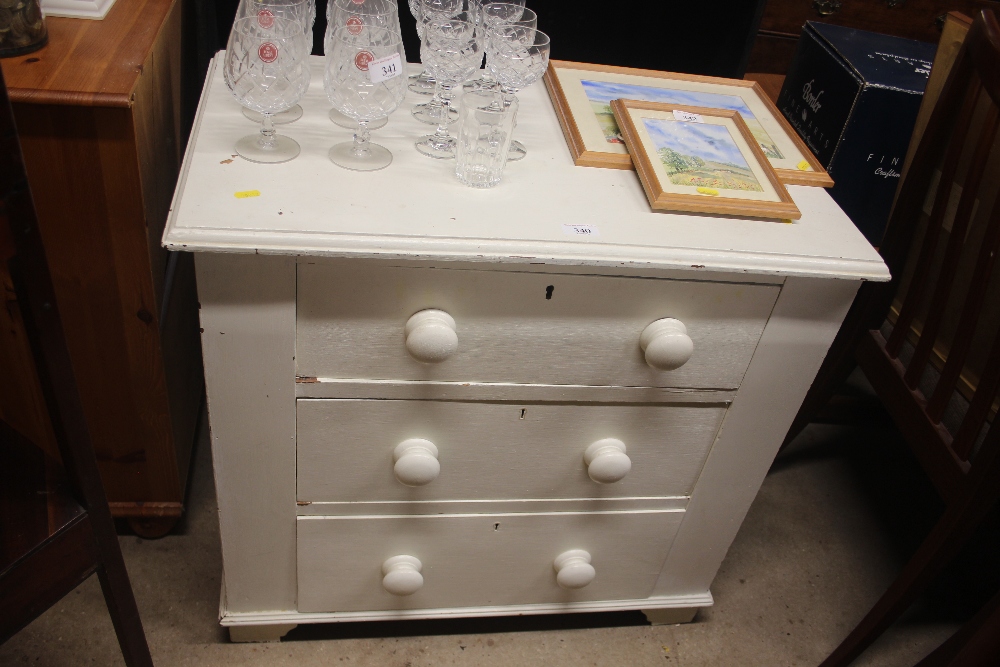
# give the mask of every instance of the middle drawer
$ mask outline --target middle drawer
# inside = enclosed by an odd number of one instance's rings
[[[297,404],[297,496],[300,502],[329,502],[607,498],[689,496],[724,417],[727,406],[717,404],[571,405],[364,399],[298,399]],[[621,480],[609,482],[625,470]],[[589,464],[584,458],[590,448]]]

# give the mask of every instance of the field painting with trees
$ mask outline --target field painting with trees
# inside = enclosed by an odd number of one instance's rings
[[[610,107],[611,99],[626,99],[722,109],[738,111],[767,157],[771,159],[784,159],[784,155],[740,96],[698,91],[692,91],[627,84],[587,80],[580,81],[607,143],[624,143]]]
[[[657,150],[657,155],[662,163],[671,182],[677,185],[754,192],[763,192],[763,188],[754,174],[726,126],[664,119],[643,118],[642,121]]]

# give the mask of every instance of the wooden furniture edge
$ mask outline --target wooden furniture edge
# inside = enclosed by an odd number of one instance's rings
[[[228,610],[224,596],[220,603],[220,625],[227,627],[338,622],[464,618],[506,616],[521,616],[558,613],[584,613],[600,611],[617,611],[667,609],[695,609],[714,606],[714,599],[709,589],[691,594],[657,595],[635,600],[607,600],[553,603],[539,603],[516,605],[494,605],[479,607],[450,607],[423,609],[404,609],[363,612],[308,612],[286,611],[232,612]]]
[[[783,218],[794,220],[801,218],[801,213],[785,186],[777,172],[771,165],[767,157],[756,141],[740,113],[733,111],[734,122],[757,159],[769,181],[778,194],[782,205],[771,204],[767,208],[780,213],[788,213]]]
[[[834,181],[802,139],[780,111],[775,103],[771,101],[757,81],[747,81],[765,106],[769,109],[776,121],[813,169],[812,172],[793,169],[784,169],[776,170],[787,179],[786,184],[817,186],[828,188],[833,187]]]
[[[615,99],[610,105],[619,128],[622,132],[651,207],[656,210],[685,211],[698,213],[740,215],[750,214],[754,217],[796,219],[802,217],[800,212],[737,111],[711,108],[632,100]],[[627,112],[629,108],[662,111],[680,110],[703,115],[732,119],[781,200],[780,202],[736,201],[709,199],[692,195],[666,193],[659,185],[651,159],[643,147],[632,119]]]
[[[575,166],[632,170],[633,166],[631,159],[628,155],[612,154],[586,150],[583,139],[575,120],[569,110],[564,91],[554,70],[550,68],[546,72],[544,78],[547,90],[565,139],[569,148]]]
[[[159,518],[163,517],[178,518],[183,515],[183,503],[167,501],[118,501],[108,502],[112,515],[117,518]]]
[[[734,79],[605,65],[556,60],[550,60],[550,66],[544,77],[551,98],[576,166],[605,168],[634,169],[630,156],[586,150],[580,133],[569,111],[561,85],[554,70],[560,68],[592,71],[724,85],[729,85],[751,89],[773,115],[781,128],[811,166],[813,171],[773,168],[784,184],[826,187],[832,187],[835,183],[810,150],[756,81]]]
[[[43,90],[35,88],[25,88],[14,85],[8,86],[9,97],[12,103],[48,105],[94,107],[129,108],[133,105],[133,100],[139,80],[143,76],[145,69],[153,55],[154,45],[158,43],[172,13],[177,10],[181,0],[171,0],[163,9],[163,14],[155,31],[148,39],[148,47],[142,59],[142,64],[134,70],[132,79],[127,92],[115,92],[111,93],[95,91],[65,90]],[[81,21],[88,22],[92,19],[63,16],[49,17],[59,21]],[[10,58],[11,62],[18,61],[23,62],[24,58],[39,57],[34,53],[28,53],[24,57]],[[115,3],[109,9],[122,11],[121,3]],[[71,65],[71,60],[59,61]],[[44,49],[40,56],[45,57]],[[106,17],[102,17],[98,23]]]
[[[97,570],[99,557],[92,524],[93,518],[82,512],[12,563],[3,572],[5,576],[0,582],[0,595],[12,606],[0,614],[0,645],[27,624],[39,616],[77,587]],[[90,559],[66,556],[71,553],[77,554],[81,551],[91,552]]]
[[[704,465],[681,524],[652,594],[697,592],[710,586],[748,511],[808,388],[820,367],[863,281],[835,280],[791,276],[782,288],[743,379],[739,393],[727,413]]]
[[[89,93],[63,90],[45,91],[34,89],[10,88],[11,103],[19,104],[96,107],[123,108],[130,108],[133,103],[132,91],[128,94],[118,93],[105,93],[95,92]]]
[[[618,66],[596,64],[557,60],[550,60],[550,66],[561,67],[568,69],[573,69],[659,78],[682,80],[694,82],[718,84],[750,88],[755,86],[756,82],[718,77],[651,70]]]
[[[568,106],[565,100],[565,94],[557,77],[552,69],[547,69],[543,77],[544,82],[562,131],[575,164],[579,166],[579,159],[584,152],[582,138],[575,122],[568,113]]]
[[[177,218],[182,196],[194,156],[197,139],[207,104],[207,95],[204,91],[209,89],[214,75],[219,53],[209,60],[203,84],[202,93],[199,97],[198,103],[193,121],[187,146],[183,153],[173,195],[170,201],[166,219],[160,241],[161,246],[171,251],[186,251],[186,245],[169,243],[167,239],[176,229]]]

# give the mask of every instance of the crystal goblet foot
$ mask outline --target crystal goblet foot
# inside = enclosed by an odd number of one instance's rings
[[[360,121],[358,131],[354,136],[353,141],[336,144],[329,150],[328,155],[332,162],[344,168],[357,171],[373,171],[383,169],[392,163],[392,155],[390,151],[382,146],[371,142],[367,121]]]
[[[526,156],[527,150],[521,142],[517,140],[512,140],[508,153],[508,162],[520,160]]]
[[[411,111],[411,115],[418,120],[429,125],[438,125],[441,120],[441,114],[442,104],[436,95],[428,102],[415,105]],[[450,124],[458,121],[458,111],[451,107],[447,107],[447,123]]]
[[[433,95],[435,90],[435,81],[426,69],[419,74],[410,76],[409,79],[408,89],[412,92],[423,95]]]
[[[288,136],[276,134],[270,114],[263,114],[262,128],[259,133],[245,136],[238,140],[235,147],[237,154],[251,162],[275,164],[288,161],[298,156],[301,150],[299,144]]]

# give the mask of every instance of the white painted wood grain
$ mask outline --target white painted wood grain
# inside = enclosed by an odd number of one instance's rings
[[[305,612],[331,612],[551,603],[645,598],[649,595],[683,512],[593,513],[462,515],[414,517],[302,517],[298,520],[299,610]],[[381,563],[395,555],[412,555],[421,560],[424,585],[415,594],[403,597],[391,595],[381,587]],[[553,559],[568,549],[584,549],[590,552],[598,577],[587,587],[569,592],[556,585]]]
[[[732,389],[737,388],[780,289],[763,285],[525,273],[355,266],[350,261],[301,259],[298,268],[297,365],[299,376],[349,378],[549,384],[692,387]],[[412,359],[405,349],[403,327],[412,313],[429,308],[443,309],[457,321],[458,351],[441,363],[425,364]],[[642,330],[651,322],[664,317],[674,317],[685,323],[695,348],[691,360],[674,371],[660,371],[647,366],[638,340]]]
[[[471,618],[510,615],[532,615],[562,613],[589,613],[607,611],[670,609],[695,611],[699,608],[711,606],[715,603],[709,590],[697,595],[651,597],[637,600],[610,600],[491,606],[457,607],[426,609],[400,609],[354,612],[230,612],[223,610],[220,616],[220,623],[225,627],[294,623],[298,624],[317,623],[398,620]]]
[[[377,400],[297,400],[298,456],[298,500],[331,502],[478,499],[608,498],[638,496],[686,496],[691,492],[725,412],[724,406],[643,406],[557,405]],[[393,448],[410,437],[430,440],[439,451],[441,471],[437,479],[422,487],[406,487],[393,477]],[[592,442],[611,437],[624,441],[633,467],[624,480],[611,484],[598,484],[588,477],[582,454]]]
[[[709,587],[753,500],[789,427],[855,296],[859,282],[788,278],[756,351],[741,388],[727,414],[691,499],[684,520],[655,588],[655,595],[695,594]]]
[[[294,258],[199,254],[196,259],[208,407],[224,566],[224,585],[227,609],[234,611],[295,610],[295,533]]]
[[[638,387],[502,383],[376,380],[321,378],[299,378],[296,384],[296,397],[301,398],[368,398],[432,400],[495,401],[623,403],[656,403],[665,404],[702,403],[729,404],[735,395],[735,390],[661,387]]]
[[[684,510],[689,500],[688,496],[650,496],[646,497],[626,497],[535,499],[490,500],[482,499],[411,501],[362,501],[328,502],[298,501],[297,516],[341,516],[462,514],[578,512],[613,511]]]
[[[300,143],[302,154],[280,166],[255,164],[238,158],[230,162],[235,142],[250,130],[218,67],[204,94],[205,110],[192,134],[178,192],[163,238],[168,248],[193,250],[521,263],[536,261],[553,264],[651,267],[790,275],[807,275],[886,280],[889,275],[877,254],[823,188],[794,186],[788,188],[803,216],[796,223],[652,212],[635,172],[575,167],[542,83],[519,92],[518,136],[530,150],[524,160],[508,164],[499,187],[480,191],[460,185],[449,162],[429,160],[415,151],[413,141],[428,130],[409,114],[412,104],[426,100],[412,93],[378,133],[379,141],[393,152],[393,164],[377,175],[341,169],[330,163],[326,153],[333,144],[350,138],[350,131],[332,127],[327,116],[329,104],[323,88],[323,59],[312,57],[312,84],[300,102],[305,116],[280,130]],[[565,234],[562,225],[567,222],[599,228],[599,239],[583,239]],[[235,199],[233,192],[258,189],[260,197]]]

